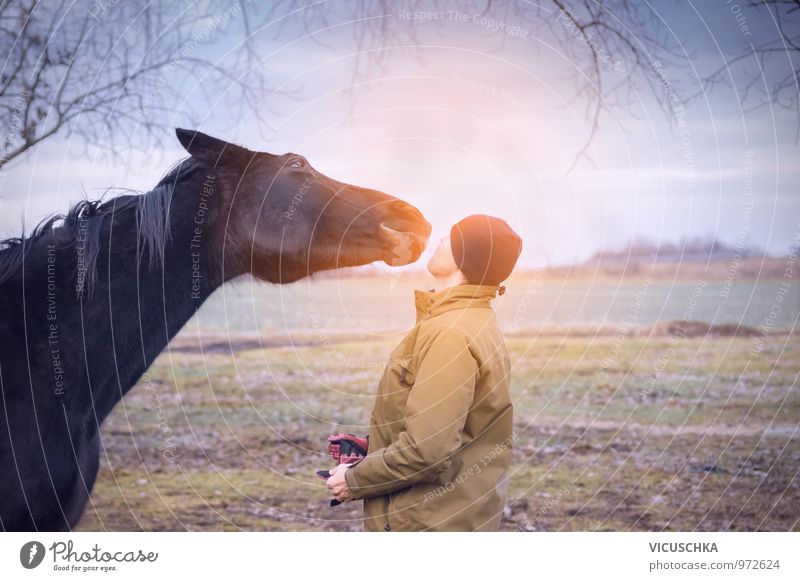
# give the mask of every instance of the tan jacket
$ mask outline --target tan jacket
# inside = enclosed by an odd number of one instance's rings
[[[504,509],[512,440],[512,405],[509,392],[509,357],[490,302],[496,296],[497,286],[457,285],[439,293],[416,291],[417,324],[392,353],[381,380],[371,415],[369,453],[361,462],[347,470],[345,478],[356,499],[364,499],[365,530],[407,531],[412,530],[497,530]]]

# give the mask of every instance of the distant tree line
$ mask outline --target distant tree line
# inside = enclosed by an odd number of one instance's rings
[[[751,244],[742,244],[732,245],[724,242],[712,236],[698,236],[692,237],[686,236],[677,241],[654,241],[650,239],[639,237],[632,239],[627,245],[615,250],[602,249],[591,256],[588,262],[593,263],[615,263],[644,260],[651,262],[671,262],[693,260],[709,260],[730,258],[738,255],[740,259],[765,257],[766,253],[763,249]]]

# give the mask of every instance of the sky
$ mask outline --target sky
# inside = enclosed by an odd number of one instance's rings
[[[685,236],[715,237],[730,244],[755,245],[775,254],[784,255],[800,233],[800,147],[796,142],[798,113],[771,105],[755,108],[741,99],[746,74],[759,69],[752,58],[732,70],[728,82],[702,94],[684,109],[682,127],[671,121],[647,88],[634,92],[632,108],[604,113],[586,159],[568,171],[589,130],[584,99],[576,95],[569,73],[575,65],[538,26],[488,13],[504,26],[494,27],[474,12],[447,13],[434,21],[409,18],[398,10],[370,12],[369,19],[390,21],[393,27],[414,27],[414,42],[404,35],[387,40],[388,47],[380,51],[381,65],[352,81],[358,54],[355,38],[362,23],[340,20],[332,6],[329,29],[308,32],[294,19],[256,32],[259,61],[275,90],[264,95],[261,113],[267,124],[225,100],[226,87],[210,87],[220,102],[209,104],[200,97],[204,79],[184,79],[186,102],[174,104],[175,116],[165,121],[163,146],[144,152],[130,146],[113,159],[83,147],[66,133],[37,147],[6,168],[0,206],[0,237],[18,234],[22,221],[30,227],[51,212],[62,211],[85,195],[94,198],[110,185],[147,191],[183,153],[170,127],[187,126],[261,151],[302,153],[320,171],[337,179],[382,190],[417,205],[434,225],[434,238],[447,234],[452,223],[471,213],[488,213],[505,218],[524,239],[523,266],[582,262],[600,249],[619,249],[635,237],[673,242]],[[681,67],[664,70],[670,86],[691,90],[691,76],[713,70],[754,42],[774,37],[776,28],[766,13],[747,12],[737,21],[736,2],[654,3],[678,48],[687,55]],[[223,65],[236,44],[231,40],[193,48]],[[780,55],[768,63],[767,82],[789,69],[789,60]]]

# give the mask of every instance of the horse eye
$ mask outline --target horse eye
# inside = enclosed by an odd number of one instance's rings
[[[290,161],[289,166],[295,168],[301,168],[305,166],[305,161],[301,158],[295,158]]]

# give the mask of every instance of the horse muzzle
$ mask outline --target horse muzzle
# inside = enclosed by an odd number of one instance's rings
[[[402,266],[415,262],[420,256],[427,245],[430,232],[430,224],[427,228],[427,233],[423,234],[417,232],[397,230],[382,223],[380,226],[380,235],[383,251],[383,259],[389,266]]]

